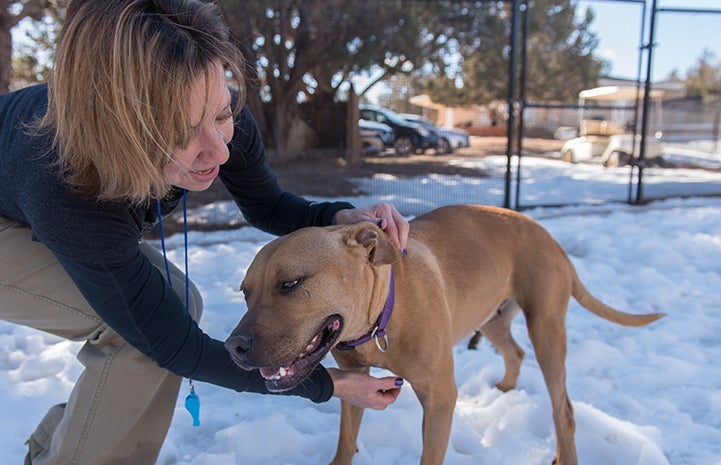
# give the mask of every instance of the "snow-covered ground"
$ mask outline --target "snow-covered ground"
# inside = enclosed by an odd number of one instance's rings
[[[693,166],[716,169],[721,168],[721,142],[713,140],[701,140],[684,143],[666,144],[661,155],[668,161],[674,163],[687,163]]]
[[[624,328],[599,319],[572,301],[568,316],[568,388],[576,413],[578,455],[583,465],[721,465],[721,223],[721,198],[671,199],[643,207],[614,204],[596,206],[592,204],[617,189],[629,175],[594,165],[566,165],[553,160],[524,159],[523,199],[546,198],[559,186],[571,182],[582,205],[557,209],[539,208],[527,212],[549,230],[567,251],[589,290],[611,305],[628,312],[667,312],[667,317],[645,328]],[[237,393],[201,383],[195,385],[201,400],[201,426],[196,428],[183,408],[184,388],[159,463],[164,465],[319,464],[330,462],[335,449],[339,416],[339,401],[316,405],[302,399]],[[446,465],[549,465],[555,452],[555,440],[547,391],[525,331],[522,316],[513,325],[514,334],[527,353],[517,390],[503,393],[493,387],[503,374],[503,360],[485,343],[475,352],[460,344],[455,349],[455,370],[459,393]],[[21,464],[26,451],[23,443],[50,405],[65,401],[81,368],[74,357],[80,346],[46,334],[0,321],[0,447],[5,464]],[[231,231],[189,233],[190,275],[206,298],[202,327],[215,338],[224,339],[246,310],[237,288],[252,257],[273,237],[247,227]],[[418,464],[421,448],[420,427],[422,412],[410,386],[405,385],[397,402],[383,412],[367,411],[361,428],[356,464]],[[373,195],[350,199],[359,206],[382,200],[393,201],[408,217],[442,204],[467,202],[482,191],[486,203],[497,203],[498,187],[482,179],[432,175],[408,181],[380,175],[361,186]],[[707,193],[693,190],[721,180],[721,175],[697,170],[665,170],[648,179],[647,189],[685,189],[683,195]],[[174,236],[168,240],[170,259],[183,264],[182,237]],[[504,166],[504,160],[479,160],[487,170]]]

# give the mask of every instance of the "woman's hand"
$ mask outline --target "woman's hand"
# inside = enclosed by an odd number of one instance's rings
[[[394,206],[386,203],[380,203],[369,207],[339,210],[336,214],[335,219],[336,224],[353,224],[365,221],[370,221],[376,223],[387,234],[398,250],[405,254],[408,238],[409,228],[409,224],[397,210]]]
[[[395,401],[400,393],[401,386],[403,385],[403,379],[395,377],[376,378],[364,373],[351,371],[345,371],[333,368],[328,368],[327,370],[333,381],[334,387],[334,391],[333,395],[357,407],[364,408],[369,408],[377,410],[382,410]]]

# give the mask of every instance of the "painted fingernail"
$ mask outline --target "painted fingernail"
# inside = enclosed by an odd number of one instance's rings
[[[382,218],[377,220],[377,226],[380,228],[382,228],[383,220]]]
[[[399,387],[403,385],[404,384],[404,380],[401,378],[396,378],[395,381],[395,386]]]
[[[404,255],[402,256],[407,256],[408,254],[407,249],[403,249],[402,254]]]

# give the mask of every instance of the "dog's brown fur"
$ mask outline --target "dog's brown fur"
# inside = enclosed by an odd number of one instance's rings
[[[327,349],[341,341],[352,341],[368,333],[376,323],[388,293],[392,267],[395,279],[395,306],[387,330],[389,348],[382,353],[372,341],[349,351],[332,351],[340,368],[368,372],[371,366],[386,368],[410,382],[424,409],[422,465],[442,464],[447,448],[456,397],[452,348],[478,328],[502,354],[507,370],[498,387],[504,391],[515,388],[524,354],[509,332],[512,318],[523,309],[530,337],[551,398],[557,441],[557,465],[578,465],[574,442],[575,422],[565,383],[566,330],[565,317],[570,296],[596,315],[625,326],[642,326],[661,318],[662,314],[632,315],[615,310],[593,297],[585,288],[564,251],[542,227],[528,217],[509,210],[477,206],[453,206],[441,208],[412,220],[407,256],[403,258],[374,223],[322,228],[307,228],[277,239],[262,249],[249,268],[243,284],[249,309],[226,343],[237,363],[247,367],[265,368],[266,375],[282,367],[289,367],[288,379],[278,381],[284,389],[300,382],[299,372],[303,375],[326,353],[297,357],[321,343],[313,337],[332,334],[334,317],[343,319],[339,337],[329,341]],[[332,464],[351,464],[363,410],[343,402],[338,449]]]

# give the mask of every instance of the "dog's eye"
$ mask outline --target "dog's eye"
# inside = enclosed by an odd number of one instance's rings
[[[281,285],[281,290],[289,290],[297,286],[301,281],[300,277],[299,279],[283,282]]]

